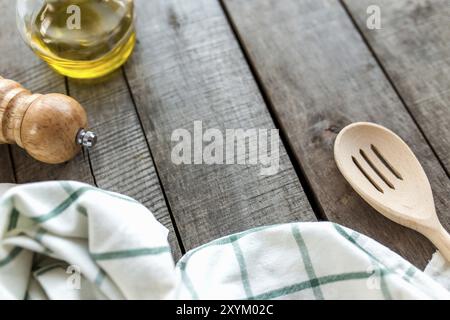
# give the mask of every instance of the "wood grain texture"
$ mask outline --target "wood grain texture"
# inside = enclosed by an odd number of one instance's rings
[[[383,0],[345,0],[346,6],[406,104],[441,160],[448,174],[450,170],[450,30],[449,26],[450,4],[449,0],[401,0],[397,1]],[[381,30],[369,30],[366,26],[367,15],[366,10],[369,5],[378,5],[381,11]]]
[[[93,81],[69,80],[68,86],[71,95],[81,103],[87,111],[89,120],[92,124],[91,128],[97,133],[100,139],[96,147],[90,150],[90,158],[97,185],[101,188],[124,194],[137,200],[150,209],[159,222],[169,229],[169,239],[174,257],[178,259],[181,255],[180,247],[174,231],[173,225],[146,140],[138,119],[134,105],[121,70],[120,70],[105,78]]]
[[[120,71],[106,79],[101,79],[94,83],[68,80],[66,88],[65,79],[52,71],[28,49],[15,28],[15,6],[4,0],[0,2],[0,10],[6,17],[1,23],[12,26],[9,33],[0,32],[0,54],[4,57],[0,62],[0,75],[19,81],[30,90],[43,93],[52,92],[67,93],[66,89],[84,104],[89,113],[88,117],[89,125],[98,131],[100,142],[91,152],[92,174],[87,153],[80,154],[72,161],[59,165],[48,165],[37,162],[19,148],[12,147],[18,183],[48,180],[76,180],[94,185],[95,181],[99,187],[131,196],[151,209],[160,222],[170,229],[170,240],[175,258],[180,257],[180,251],[155,171],[131,101],[127,87]],[[0,164],[9,165],[8,156],[0,156]],[[1,178],[6,174],[0,169]]]
[[[0,61],[0,75],[6,78],[12,79],[20,83],[26,88],[34,92],[47,93],[53,92],[58,93],[66,93],[65,87],[64,78],[56,74],[48,68],[46,64],[39,60],[31,51],[22,40],[16,27],[15,10],[15,5],[9,1],[2,0],[0,3],[0,12],[2,12],[0,39],[0,55],[2,58]],[[74,160],[60,165],[49,165],[38,162],[32,158],[23,150],[16,146],[11,146],[16,173],[18,183],[52,180],[76,180],[88,183],[93,184],[93,179],[89,167],[88,159],[83,154],[79,154]]]
[[[258,77],[267,93],[273,112],[280,122],[298,162],[307,176],[321,208],[328,219],[352,228],[378,240],[420,267],[425,265],[434,250],[431,244],[420,235],[388,220],[372,209],[352,190],[338,170],[333,159],[333,142],[338,132],[349,123],[359,121],[370,121],[386,126],[398,134],[409,144],[420,160],[431,182],[440,219],[446,228],[450,230],[450,216],[448,209],[450,202],[450,185],[441,166],[371,54],[343,8],[338,1],[316,0],[285,0],[281,2],[273,0],[224,0],[225,6]]]
[[[0,143],[16,144],[27,151],[34,159],[50,164],[57,164],[69,161],[81,151],[81,147],[76,142],[76,138],[80,129],[87,128],[87,117],[85,111],[78,102],[69,96],[55,93],[42,95],[37,93],[32,93],[13,80],[4,79],[0,77]]]
[[[172,130],[183,128],[192,133],[194,120],[202,120],[204,128],[216,128],[223,131],[227,128],[273,128],[274,125],[230,27],[218,2],[206,0],[159,0],[145,1],[136,1],[138,17],[138,41],[134,55],[126,68],[128,78],[146,134],[151,146],[156,164],[184,245],[187,250],[218,237],[257,226],[276,223],[298,221],[313,221],[315,218],[283,146],[280,146],[280,171],[274,176],[260,176],[260,166],[234,165],[175,165],[171,160],[171,150],[174,145],[171,141]]]
[[[450,236],[442,226],[437,217],[430,184],[422,167],[406,143],[396,134],[382,126],[373,123],[363,122],[356,122],[342,129],[336,138],[334,148],[334,155],[336,163],[340,171],[349,183],[360,196],[377,211],[391,220],[411,229],[418,231],[429,239],[436,247],[444,258],[450,262]]]
[[[10,153],[9,149],[7,145],[0,145],[0,183],[15,183],[14,170],[10,160]]]

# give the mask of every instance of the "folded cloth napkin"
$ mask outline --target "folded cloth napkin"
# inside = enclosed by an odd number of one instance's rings
[[[311,223],[295,223],[262,227],[218,239],[188,252],[175,266],[167,239],[168,230],[160,224],[146,208],[133,199],[76,182],[48,182],[16,186],[1,186],[6,190],[0,198],[0,298],[9,299],[237,299],[450,299],[450,293],[439,281],[448,286],[449,266],[438,254],[429,275],[417,269],[399,256],[375,241],[347,228],[329,222]]]

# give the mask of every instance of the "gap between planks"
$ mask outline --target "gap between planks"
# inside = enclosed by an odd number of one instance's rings
[[[424,130],[417,120],[413,113],[406,102],[398,87],[395,83],[378,56],[366,36],[362,31],[356,20],[344,0],[339,0],[339,2],[348,16],[352,23],[354,27],[358,32],[369,51],[380,68],[386,79],[389,83],[399,99],[405,109],[408,113],[426,142],[429,146],[434,155],[446,174],[450,180],[450,174],[447,168],[444,164],[433,145],[428,138]]]
[[[97,188],[99,187],[97,182],[92,164],[92,161],[88,150],[84,148],[81,149],[81,150],[83,157],[86,157],[87,156],[88,163],[90,172],[92,177],[93,183]],[[69,79],[67,76],[64,76],[64,82],[65,90],[67,95],[70,96],[70,92]]]
[[[356,121],[377,121],[390,127],[397,127],[400,133],[408,133],[411,146],[422,156],[423,164],[436,188],[435,198],[441,217],[445,218],[443,208],[447,207],[445,195],[448,188],[438,177],[442,169],[435,156],[419,131],[408,113],[402,104],[395,101],[398,97],[384,77],[377,64],[339,3],[321,1],[315,2],[299,2],[289,1],[277,3],[283,8],[272,8],[276,3],[269,1],[256,1],[222,0],[241,39],[242,44],[256,70],[255,74],[272,103],[268,104],[281,119],[280,124],[286,132],[290,146],[302,164],[312,182],[312,187],[330,220],[349,226],[372,237],[396,250],[416,265],[424,266],[433,247],[420,236],[388,221],[363,202],[343,181],[332,160],[332,139],[345,124]],[[285,33],[299,27],[298,21],[305,23],[307,18],[320,23],[320,31],[313,27],[303,32]],[[292,40],[278,58],[278,63],[273,64],[276,51],[269,55],[265,54],[270,47],[283,48],[283,35]],[[361,84],[374,78],[374,91]],[[339,37],[332,35],[337,25],[343,29]],[[356,41],[352,46],[341,46],[339,41]],[[318,59],[318,65],[308,65],[308,59]],[[300,57],[304,58],[289,68],[289,64]],[[314,55],[310,50],[321,50],[322,55]],[[360,94],[367,94],[366,99],[357,99]],[[257,8],[261,10],[259,14],[251,15]],[[374,99],[373,109],[368,98]],[[293,15],[285,18],[281,15],[289,13]],[[359,59],[360,64],[355,64],[353,59]],[[332,52],[338,56],[326,56]],[[306,19],[300,19],[303,12]],[[392,112],[389,118],[385,112]],[[337,100],[331,103],[330,98]],[[353,93],[356,86],[358,92]]]
[[[170,217],[172,224],[180,249],[182,255],[184,255],[186,252],[179,230],[174,217],[170,203],[168,200],[166,192],[161,180],[159,171],[154,158],[149,141],[145,133],[144,127],[139,113],[133,93],[130,86],[128,78],[125,71],[124,67],[121,67],[121,72],[127,87],[128,92],[134,108],[134,110],[138,119],[139,124],[140,128],[145,140],[150,156],[152,160],[158,181],[160,185],[161,189]]]
[[[265,88],[257,69],[250,58],[248,53],[237,30],[237,28],[225,6],[224,0],[216,0],[218,1],[225,16],[236,40],[240,48],[256,84],[275,126],[275,128],[279,130],[281,143],[285,148],[289,158],[299,179],[306,196],[316,217],[320,221],[328,221],[323,208],[312,189],[311,184],[304,170],[300,161],[296,158],[285,132],[280,124],[280,120],[274,111],[274,108]]]

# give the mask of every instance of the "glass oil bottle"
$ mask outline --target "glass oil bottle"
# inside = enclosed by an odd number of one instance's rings
[[[133,50],[136,38],[134,27],[134,5],[132,0],[19,0],[17,7],[17,20],[19,28],[25,40],[36,54],[58,72],[69,77],[86,79],[100,77],[107,74],[120,67],[128,58]]]

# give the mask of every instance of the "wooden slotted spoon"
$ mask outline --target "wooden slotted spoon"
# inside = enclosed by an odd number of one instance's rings
[[[374,208],[388,218],[400,224],[418,231],[428,238],[439,250],[446,260],[450,262],[450,236],[439,221],[436,212],[431,188],[427,177],[421,165],[411,150],[401,138],[391,131],[379,125],[365,122],[358,122],[345,127],[336,138],[334,149],[335,160],[340,171],[356,192]]]

